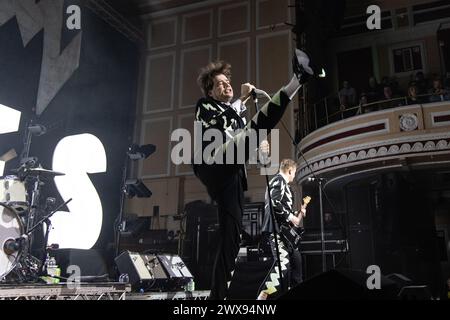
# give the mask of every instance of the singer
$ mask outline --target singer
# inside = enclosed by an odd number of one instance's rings
[[[287,85],[274,95],[272,99],[263,106],[247,124],[242,116],[246,109],[245,105],[252,93],[254,86],[248,83],[242,85],[240,98],[231,104],[234,94],[231,84],[231,66],[224,61],[212,62],[202,69],[197,81],[204,95],[196,104],[195,120],[200,122],[204,131],[212,128],[220,130],[223,134],[224,142],[228,136],[228,141],[214,150],[214,154],[221,154],[225,156],[227,152],[243,143],[248,147],[248,143],[246,137],[249,130],[272,130],[282,117],[288,105],[299,89],[314,74],[309,65],[309,58],[305,53],[297,49],[293,59],[293,70],[295,75]],[[218,204],[219,234],[219,242],[217,247],[213,269],[210,299],[221,300],[226,298],[235,266],[235,260],[239,251],[240,238],[242,226],[242,218],[244,193],[247,189],[247,180],[245,164],[208,164],[204,162],[200,164],[194,164],[194,173],[206,187],[209,195]],[[268,153],[268,142],[258,141],[265,150],[261,150]],[[202,147],[202,152],[212,142],[204,141]],[[236,134],[232,134],[238,129],[244,129]]]

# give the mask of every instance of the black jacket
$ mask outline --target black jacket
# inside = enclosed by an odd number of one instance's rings
[[[285,223],[289,223],[288,216],[294,212],[293,200],[293,194],[289,185],[285,180],[280,173],[273,177],[269,183],[271,197],[273,209],[277,222],[277,230],[279,230],[279,225]],[[265,210],[263,222],[262,227],[262,232],[273,232],[272,221],[270,210],[268,193],[266,189],[265,202]]]
[[[195,120],[202,124],[203,133],[209,129],[216,129],[222,132],[222,138],[224,143],[234,135],[236,130],[245,128],[245,124],[243,118],[229,105],[220,102],[208,97],[203,97],[196,103]],[[247,190],[247,174],[245,164],[240,164],[238,172],[242,177],[243,190]],[[201,150],[202,154],[206,147],[213,142],[211,141],[202,141],[202,146]],[[199,165],[194,164],[194,171],[197,175],[197,166]],[[208,165],[202,162],[202,165]],[[224,163],[226,161],[224,156]]]

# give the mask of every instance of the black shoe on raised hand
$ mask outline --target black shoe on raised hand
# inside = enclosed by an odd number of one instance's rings
[[[314,71],[312,69],[309,65],[310,60],[306,53],[298,49],[295,49],[295,54],[293,58],[293,71],[295,74],[301,85],[308,81],[310,77],[314,75]]]

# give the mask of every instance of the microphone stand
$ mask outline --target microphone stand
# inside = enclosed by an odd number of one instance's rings
[[[275,216],[272,203],[270,185],[269,178],[267,172],[267,168],[265,164],[261,164],[265,167],[265,175],[267,190],[269,201],[269,207],[273,232],[274,239],[277,264],[277,267],[279,271],[279,275],[281,287],[281,291],[284,292],[284,287],[285,287],[283,279],[281,262],[280,257],[278,237],[276,217]],[[258,99],[255,91],[252,89],[252,95],[254,102],[257,113],[259,110],[258,103]]]
[[[320,215],[321,235],[321,241],[322,261],[322,271],[326,273],[326,263],[325,246],[324,227],[324,216],[323,212],[322,189],[322,183],[323,179],[319,177],[319,193],[320,211]]]
[[[125,157],[123,170],[122,175],[121,193],[119,217],[117,218],[115,234],[115,253],[114,257],[118,256],[120,252],[120,240],[121,234],[123,230],[123,217],[125,208],[126,188],[126,181],[128,173],[129,159],[128,151]]]

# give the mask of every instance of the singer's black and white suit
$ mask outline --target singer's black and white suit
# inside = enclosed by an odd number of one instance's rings
[[[206,187],[210,197],[218,204],[219,238],[213,270],[210,299],[225,299],[235,267],[235,260],[239,251],[244,194],[247,189],[247,178],[245,164],[207,164],[203,160],[201,164],[194,165],[194,172]],[[196,106],[195,120],[201,123],[203,131],[213,128],[221,131],[225,142],[217,152],[225,155],[232,148],[236,148],[243,142],[248,149],[246,136],[249,130],[270,129],[274,128],[283,115],[290,100],[289,95],[282,90],[273,96],[271,100],[264,105],[247,124],[240,114],[242,110],[240,102],[228,105],[217,101],[209,97],[200,98]],[[208,146],[210,142],[203,142],[202,151]],[[246,160],[248,160],[249,152],[246,153]]]
[[[212,276],[210,299],[227,299],[228,290],[235,266],[235,260],[239,251],[244,196],[244,192],[247,188],[247,180],[245,164],[222,164],[207,162],[201,155],[200,164],[196,160],[197,152],[194,156],[194,172],[206,187],[210,197],[218,204],[219,236]],[[295,75],[288,84],[275,94],[253,117],[247,124],[241,116],[242,103],[225,104],[208,97],[201,98],[196,104],[195,119],[200,124],[203,130],[216,129],[220,131],[225,142],[216,149],[214,156],[225,156],[232,151],[239,150],[243,143],[246,151],[245,160],[250,156],[248,139],[249,131],[261,129],[271,131],[282,117],[288,105],[299,89],[314,73],[309,64],[309,57],[300,50],[296,49],[293,61],[293,70]],[[203,142],[200,153],[212,142]]]

